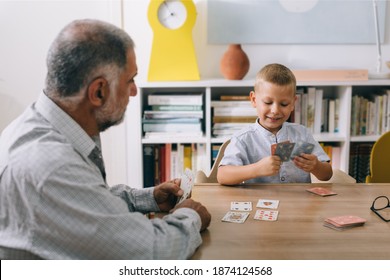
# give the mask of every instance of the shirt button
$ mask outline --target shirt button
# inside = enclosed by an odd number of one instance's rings
[[[281,181],[285,181],[285,177],[283,175],[281,178]]]

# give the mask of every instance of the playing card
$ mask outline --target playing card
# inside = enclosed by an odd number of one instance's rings
[[[279,204],[279,200],[260,199],[259,200],[256,206],[256,207],[260,208],[277,209]]]
[[[272,144],[271,147],[271,155],[274,155],[276,150],[276,148],[278,144],[276,143],[274,144]]]
[[[229,208],[233,211],[251,211],[252,209],[252,203],[250,202],[231,202],[231,208]]]
[[[225,214],[225,215],[222,219],[222,221],[226,222],[237,223],[244,223],[247,218],[249,215],[249,213],[247,212],[236,212],[230,211]]]
[[[282,161],[289,161],[290,159],[291,153],[295,145],[295,143],[291,143],[283,142],[277,144],[276,149],[274,154],[279,156]]]
[[[328,196],[334,195],[338,194],[336,193],[331,190],[325,188],[319,187],[314,187],[306,190],[306,191],[313,193],[317,195],[324,196]]]
[[[297,156],[300,156],[302,153],[307,154],[311,154],[314,148],[314,144],[309,143],[300,141],[297,143],[296,143],[292,151],[291,155],[291,159],[292,159]]]
[[[194,185],[195,177],[194,173],[190,170],[191,169],[186,168],[184,173],[181,178],[181,183],[180,188],[184,191],[183,195],[179,198],[178,199],[176,204],[180,203],[186,199],[188,198],[191,193],[193,185]]]
[[[257,210],[255,214],[254,219],[266,221],[276,221],[278,216],[278,211],[272,210]]]

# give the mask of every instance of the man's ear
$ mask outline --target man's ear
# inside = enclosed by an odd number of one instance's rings
[[[103,105],[108,97],[109,92],[108,89],[109,89],[107,80],[101,77],[94,79],[89,85],[87,89],[87,96],[89,100],[94,106],[99,107]]]

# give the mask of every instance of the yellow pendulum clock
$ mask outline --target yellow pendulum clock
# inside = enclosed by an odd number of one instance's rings
[[[196,18],[196,8],[192,0],[151,0],[149,5],[148,14],[148,19],[154,33],[149,68],[148,81],[170,81],[199,80],[200,78],[192,36],[192,30],[194,26]]]

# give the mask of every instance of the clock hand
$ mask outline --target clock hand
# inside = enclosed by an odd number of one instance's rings
[[[167,9],[170,16],[174,16],[174,13],[172,12],[171,11],[169,8],[167,1],[165,1],[162,3],[166,6],[166,10]]]

